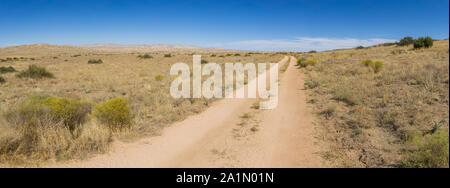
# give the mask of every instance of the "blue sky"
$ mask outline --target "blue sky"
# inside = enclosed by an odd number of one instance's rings
[[[430,36],[437,39],[449,38],[449,0],[443,0],[271,0],[242,0],[238,1],[230,0],[158,0],[154,1],[120,0],[52,0],[0,0],[0,47],[15,45],[41,43],[73,45],[80,45],[100,43],[133,44],[180,44],[207,47],[259,50],[283,50],[302,51],[352,47],[360,45],[366,46],[399,39],[404,36]]]

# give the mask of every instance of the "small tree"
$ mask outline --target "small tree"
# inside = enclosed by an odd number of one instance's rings
[[[425,37],[424,40],[424,44],[425,48],[429,48],[432,47],[434,42],[432,38],[430,37]]]
[[[421,37],[417,39],[414,42],[414,48],[416,49],[425,48],[429,48],[433,46],[433,39],[430,37]]]
[[[400,46],[407,46],[413,44],[414,44],[414,39],[412,37],[408,36],[403,38],[402,38],[398,44]]]

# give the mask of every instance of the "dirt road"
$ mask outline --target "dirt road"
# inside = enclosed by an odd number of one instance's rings
[[[211,107],[198,115],[192,116],[183,121],[174,124],[164,130],[161,136],[144,139],[132,144],[119,144],[114,147],[113,151],[108,154],[100,155],[85,161],[77,161],[64,164],[58,164],[57,167],[322,167],[322,162],[317,153],[317,147],[314,143],[314,129],[312,115],[307,106],[300,72],[294,67],[296,59],[292,57],[289,67],[286,72],[280,75],[279,98],[278,108],[271,110],[259,110],[250,108],[258,99],[224,99],[217,102]],[[280,67],[287,61],[289,57],[285,57],[280,63]]]

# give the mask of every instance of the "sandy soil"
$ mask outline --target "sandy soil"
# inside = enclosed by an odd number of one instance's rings
[[[143,139],[135,143],[117,143],[109,154],[100,155],[84,161],[73,161],[68,163],[51,165],[50,167],[177,167],[321,167],[322,163],[314,138],[313,116],[307,107],[302,76],[295,66],[296,58],[290,57],[291,62],[286,72],[280,75],[279,100],[278,108],[271,110],[258,110],[250,108],[258,99],[224,99],[217,102],[204,112],[190,117],[183,121],[174,124],[164,130],[161,136]],[[280,63],[280,67],[287,61],[289,57],[285,57]],[[244,113],[249,115],[243,117]]]

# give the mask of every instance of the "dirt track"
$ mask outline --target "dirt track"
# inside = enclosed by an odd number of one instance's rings
[[[312,115],[307,106],[300,71],[296,70],[295,63],[296,59],[292,57],[290,65],[286,72],[280,75],[279,98],[278,108],[271,110],[259,110],[251,109],[252,104],[258,100],[254,99],[224,99],[217,102],[204,112],[172,125],[164,130],[161,136],[144,139],[132,144],[117,144],[109,154],[99,155],[85,161],[77,161],[64,164],[58,164],[57,167],[322,167],[322,162],[317,153],[317,147],[314,143],[314,129]],[[286,56],[280,63],[280,67],[288,60]],[[243,117],[245,113],[249,114]]]

